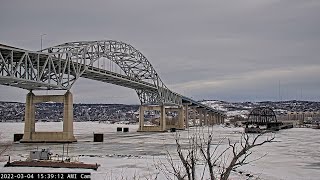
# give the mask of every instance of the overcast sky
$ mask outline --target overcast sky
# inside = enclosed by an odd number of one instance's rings
[[[205,99],[214,99],[230,101],[251,101],[296,99],[320,101],[320,0],[218,0],[203,1],[169,0],[153,1],[149,0],[79,1],[27,1],[1,0],[0,5],[0,43],[32,50],[40,50],[40,35],[44,33],[48,35],[43,37],[43,47],[48,47],[71,41],[94,40],[119,40],[130,44],[143,53],[151,63],[167,86],[172,90],[198,100]],[[72,89],[75,102],[90,103],[119,103],[138,104],[139,102],[134,90],[90,80],[80,79]],[[28,91],[0,85],[0,100],[24,102]]]

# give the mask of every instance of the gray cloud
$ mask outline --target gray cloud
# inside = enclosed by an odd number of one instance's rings
[[[131,44],[143,53],[150,61],[167,86],[180,93],[199,99],[222,99],[234,101],[257,100],[279,100],[278,88],[280,80],[282,89],[280,96],[284,99],[291,99],[320,100],[320,95],[318,91],[320,84],[319,76],[320,56],[320,25],[317,21],[320,17],[320,2],[316,0],[267,0],[257,1],[253,0],[239,1],[170,1],[166,0],[157,2],[144,0],[132,1],[2,1],[0,8],[0,22],[1,26],[0,37],[1,43],[37,51],[40,47],[40,34],[45,33],[44,42],[45,47],[51,46],[71,41],[109,39],[120,40]],[[133,90],[88,80],[80,80],[72,89],[76,102],[127,103],[139,103],[138,99]],[[24,95],[27,91],[4,86],[0,86],[0,100],[24,101]]]

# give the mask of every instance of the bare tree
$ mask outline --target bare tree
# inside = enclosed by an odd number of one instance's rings
[[[188,179],[189,180],[195,180],[196,178],[196,166],[198,159],[198,151],[196,139],[196,136],[191,137],[188,139],[189,143],[187,144],[188,148],[183,148],[181,147],[180,138],[178,134],[175,138],[176,147],[176,151],[178,155],[179,159],[179,161],[174,161],[169,151],[167,150],[166,156],[167,163],[160,161],[159,163],[155,163],[156,169],[159,169],[167,179],[173,179],[172,176],[180,180]]]
[[[239,143],[235,142],[236,143],[231,143],[230,139],[228,139],[228,144],[232,151],[232,159],[228,166],[224,167],[222,172],[220,176],[221,180],[227,180],[232,170],[244,165],[248,164],[252,162],[262,158],[263,156],[253,160],[249,161],[248,158],[252,153],[251,149],[255,147],[263,145],[263,144],[273,142],[275,138],[274,134],[272,134],[265,139],[260,142],[258,142],[260,137],[267,134],[272,132],[266,131],[254,136],[252,141],[250,141],[250,135],[246,133],[242,133],[241,139]]]
[[[187,146],[183,149],[180,141],[180,137],[178,134],[175,139],[176,147],[176,151],[178,156],[178,160],[174,161],[171,154],[167,150],[167,164],[161,161],[156,167],[164,174],[167,179],[175,179],[182,180],[187,179],[189,180],[200,179],[195,176],[200,175],[201,179],[208,178],[212,180],[218,179],[227,180],[230,175],[231,171],[237,168],[262,158],[264,156],[251,160],[248,158],[252,153],[252,149],[258,146],[261,146],[267,143],[273,142],[275,138],[274,133],[270,132],[265,132],[258,134],[252,134],[242,133],[240,140],[236,142],[232,142],[231,139],[220,139],[217,144],[213,145],[213,132],[206,134],[205,133],[192,135],[189,139]],[[202,167],[202,172],[199,172],[199,168],[195,167]],[[226,140],[228,143],[223,144]]]

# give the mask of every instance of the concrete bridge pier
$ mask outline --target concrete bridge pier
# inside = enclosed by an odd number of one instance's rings
[[[189,110],[190,116],[189,117],[192,122],[192,126],[196,126],[197,112],[196,107],[198,106],[189,106],[190,108],[190,112]]]
[[[35,132],[35,105],[33,102],[34,97],[35,95],[30,91],[27,95],[26,99],[25,110],[25,123],[23,139],[19,142],[27,141],[32,139],[32,136]]]
[[[144,108],[145,107],[141,106],[139,108],[139,127],[138,131],[143,131],[144,127]]]
[[[225,117],[221,115],[221,124],[224,124],[225,122]]]
[[[139,127],[138,132],[163,132],[167,131],[168,128],[166,114],[166,109],[164,105],[155,106],[141,105],[139,111]],[[145,126],[144,123],[144,117],[145,111],[159,111],[160,113],[159,125],[149,126]]]
[[[193,115],[193,126],[197,126],[197,114],[198,114],[196,110],[194,108]]]
[[[192,105],[189,103],[185,103],[183,104],[184,110],[184,120],[185,128],[189,128],[189,117],[190,119],[189,115],[190,111],[189,110],[189,105]]]
[[[179,116],[178,129],[183,129],[184,131],[185,127],[185,122],[189,121],[187,120],[189,119],[185,119],[184,107],[182,105],[179,109]]]
[[[206,111],[202,108],[198,108],[199,116],[200,121],[199,126],[203,126],[204,125],[205,117],[205,112],[203,111]]]
[[[31,90],[27,95],[26,100],[25,115],[25,119],[24,136],[20,142],[25,143],[60,143],[58,142],[64,143],[77,142],[73,134],[73,99],[72,94],[69,90],[63,95],[34,95]],[[50,101],[64,103],[63,118],[63,132],[35,132],[35,103],[48,102]]]
[[[224,124],[224,117],[222,115],[218,115],[216,116],[217,122],[217,124]]]
[[[208,115],[208,126],[212,126],[213,125],[212,120],[213,120],[212,117],[212,112],[209,112]]]
[[[219,124],[219,115],[217,113],[215,116],[215,124]]]
[[[198,117],[199,122],[198,120],[197,125],[198,126],[202,126],[202,108],[196,108]]]
[[[215,113],[213,113],[211,114],[212,120],[212,125],[215,125],[216,124],[215,120],[216,122]]]
[[[184,129],[184,119],[183,106],[173,106],[175,107],[171,107],[165,108],[165,114],[171,113],[174,112],[179,116],[173,118],[173,120],[172,118],[169,124],[167,121],[167,128],[168,130],[172,128],[174,128],[182,130]]]
[[[220,114],[219,119],[220,124],[223,124],[223,119],[221,115]]]
[[[204,126],[208,126],[208,116],[207,118],[208,114],[208,113],[206,109],[203,110],[204,122]]]
[[[166,117],[165,106],[163,105],[161,106],[160,107],[160,114],[161,112],[160,121],[160,131],[166,131],[167,129],[167,121]]]
[[[145,105],[141,105],[139,111],[139,127],[138,132],[164,132],[172,128],[180,129],[184,129],[185,127],[184,111],[183,106],[173,107],[167,107],[167,109],[164,105],[154,106],[156,105],[151,106]],[[159,125],[144,126],[144,115],[145,111],[159,111],[160,113]],[[169,120],[166,114],[170,112],[176,112],[177,116]]]
[[[213,112],[211,115],[211,122],[212,124],[210,125],[215,125],[216,124],[215,121],[215,114]]]

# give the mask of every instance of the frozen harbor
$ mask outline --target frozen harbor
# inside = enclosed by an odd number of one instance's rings
[[[138,125],[107,124],[92,122],[74,122],[75,135],[79,142],[69,145],[69,155],[78,157],[82,161],[90,163],[98,163],[102,166],[96,171],[90,170],[68,169],[32,168],[3,167],[9,155],[14,160],[25,159],[28,155],[29,151],[37,148],[46,148],[50,147],[53,154],[62,154],[62,144],[25,144],[13,143],[9,150],[0,159],[0,172],[92,172],[92,179],[118,179],[125,178],[132,179],[135,175],[139,179],[156,175],[155,165],[160,161],[165,161],[165,155],[167,151],[174,154],[175,150],[175,133],[140,133],[136,132]],[[254,175],[254,178],[267,179],[319,179],[320,175],[320,130],[301,128],[295,128],[282,131],[276,133],[276,142],[264,145],[254,150],[254,156],[259,157],[267,154],[265,157],[246,166],[239,168],[243,171]],[[0,123],[0,146],[12,142],[14,133],[23,133],[23,123]],[[214,126],[209,129],[214,131],[216,141],[223,138],[239,139],[242,129],[240,128],[228,128],[220,126]],[[62,129],[62,123],[58,122],[48,122],[44,123],[36,123],[36,130],[47,131],[58,131]],[[197,131],[207,132],[208,128],[201,129],[193,128],[189,130],[179,131],[181,138],[186,138]],[[93,133],[104,133],[104,143],[93,142]],[[129,127],[130,132],[126,133],[120,133],[116,132],[116,127]],[[232,179],[246,179],[246,175],[233,174]],[[159,180],[164,176],[159,175]]]

